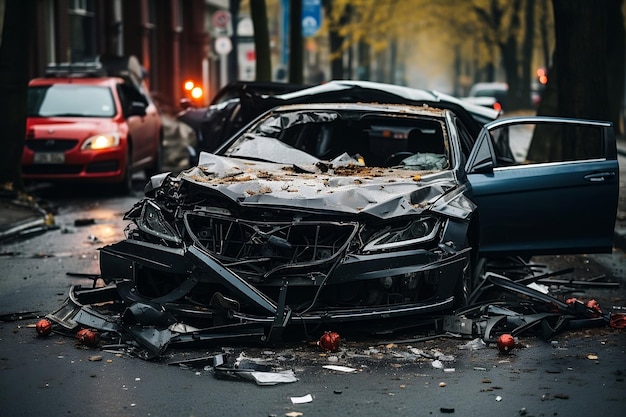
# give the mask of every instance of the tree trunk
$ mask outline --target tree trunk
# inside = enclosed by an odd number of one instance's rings
[[[540,0],[541,2],[540,34],[541,42],[541,47],[543,59],[543,67],[547,70],[551,66],[550,53],[549,41],[548,36],[548,15],[547,9],[549,4],[547,0]]]
[[[229,10],[231,17],[231,24],[233,28],[231,37],[232,45],[232,51],[227,55],[228,75],[228,79],[231,81],[236,81],[239,77],[238,54],[238,47],[239,41],[237,33],[237,25],[239,18],[240,0],[229,0]],[[226,84],[226,80],[220,80],[220,83]]]
[[[339,80],[344,79],[343,61],[341,56],[333,56],[330,63],[331,75],[331,79],[335,80]],[[343,43],[344,39],[336,30],[331,30],[329,34],[329,53],[333,55],[340,49]]]
[[[343,46],[345,39],[346,38],[339,33],[338,27],[334,27],[329,30],[329,52],[332,56],[330,63],[330,79],[338,80],[346,78],[345,73],[342,56],[336,56],[336,54]],[[340,27],[348,23],[351,15],[351,7],[346,4],[339,21],[339,27]],[[333,0],[324,0],[323,4],[326,15],[330,15],[333,5]]]
[[[36,2],[19,0],[6,0],[4,20],[0,50],[0,112],[3,122],[2,144],[3,150],[0,154],[0,186],[4,185],[19,190],[24,189],[21,173],[21,159],[25,138],[26,104],[30,50],[30,37],[32,30],[32,19],[35,14]]]
[[[358,80],[371,80],[371,69],[370,48],[368,44],[362,41],[358,45],[359,52],[358,53]]]
[[[609,107],[607,99],[608,91],[606,62],[608,54],[608,42],[606,29],[608,7],[600,7],[592,2],[564,0],[553,0],[555,23],[556,46],[555,63],[559,71],[557,88],[559,113],[564,116],[591,119],[608,120],[610,116]],[[609,1],[600,3],[607,5]]]
[[[609,71],[607,63],[610,59],[608,43],[607,28],[609,21],[609,10],[614,11],[607,6],[610,2],[602,2],[606,7],[599,7],[592,2],[564,0],[553,0],[556,44],[553,65],[549,72],[549,80],[538,113],[544,115],[556,114],[560,116],[585,119],[610,120],[612,115],[610,100],[609,79],[613,80],[616,75],[621,77],[623,82],[624,74],[614,74]],[[575,131],[567,137],[543,137],[535,132],[529,151],[529,159],[541,160],[552,153],[557,152],[566,159],[571,156],[584,154],[589,141],[582,135],[577,135]]]
[[[523,99],[521,95],[520,67],[519,52],[519,44],[515,34],[521,25],[519,17],[519,13],[521,9],[521,0],[515,0],[513,7],[512,18],[510,23],[511,27],[509,34],[505,42],[499,43],[500,51],[503,61],[503,65],[505,72],[507,82],[509,86],[506,101],[503,105],[505,111],[515,110],[522,107]]]
[[[522,68],[521,81],[522,81],[520,90],[521,96],[520,104],[530,108],[534,107],[531,98],[531,85],[532,75],[534,74],[533,61],[533,57],[535,33],[535,0],[526,0],[526,6],[524,30],[524,41],[522,49]]]
[[[298,84],[303,84],[303,48],[302,25],[302,0],[291,0],[290,5],[290,32],[289,55],[289,79],[291,83]]]
[[[256,61],[256,81],[272,81],[272,76],[270,46],[267,12],[266,4],[265,0],[256,0],[250,2],[250,6],[251,16],[254,28],[254,37]]]

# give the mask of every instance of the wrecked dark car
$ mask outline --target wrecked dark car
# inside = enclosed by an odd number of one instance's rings
[[[310,330],[338,326],[366,329],[372,324],[386,323],[392,328],[467,307],[483,295],[485,287],[495,285],[486,279],[484,259],[514,255],[524,259],[545,254],[611,252],[619,182],[616,146],[612,125],[607,122],[548,117],[524,117],[495,120],[476,130],[475,118],[454,107],[431,102],[419,106],[369,103],[314,103],[279,106],[258,117],[212,153],[201,153],[198,165],[176,175],[167,173],[152,177],[146,187],[146,196],[127,212],[127,239],[100,248],[101,277],[107,285],[100,289],[72,288],[63,307],[46,316],[69,331],[83,325],[115,333],[129,333],[153,355],[159,355],[168,344],[244,339],[268,342],[280,339],[286,329]],[[89,306],[108,302],[118,308],[114,320]],[[495,283],[507,290],[501,279]]]
[[[464,122],[471,133],[475,135],[482,124],[495,119],[499,115],[498,111],[464,101],[442,93],[368,81],[335,80],[312,86],[275,82],[239,81],[228,84],[217,93],[208,107],[192,107],[188,101],[183,103],[183,109],[176,117],[194,129],[198,138],[197,154],[201,151],[212,152],[249,122],[263,113],[280,105],[310,103],[338,103],[371,102],[394,104],[408,104],[421,105],[425,103],[434,103],[443,108],[451,108]]]
[[[275,105],[271,103],[266,103],[268,97],[287,93],[306,88],[306,85],[275,82],[245,81],[235,81],[221,88],[211,101],[207,107],[197,107],[188,99],[181,100],[182,110],[177,114],[177,119],[191,127],[195,131],[198,141],[196,152],[205,151],[211,152],[215,149],[252,119]]]

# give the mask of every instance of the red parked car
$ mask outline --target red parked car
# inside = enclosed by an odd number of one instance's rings
[[[149,176],[160,172],[162,166],[163,136],[161,117],[143,82],[141,68],[136,59],[131,57],[121,65],[107,67],[99,62],[92,64],[56,65],[48,68],[45,77],[31,80],[28,91],[26,138],[22,159],[22,173],[24,180],[98,182],[112,184],[116,190],[125,193],[132,190],[132,174],[142,169]]]

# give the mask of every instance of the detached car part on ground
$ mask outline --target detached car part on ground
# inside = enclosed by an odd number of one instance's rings
[[[259,117],[215,152],[201,154],[198,166],[176,175],[153,176],[146,189],[146,196],[125,215],[130,222],[126,240],[101,248],[101,274],[107,286],[103,289],[72,289],[68,303],[49,317],[68,330],[90,325],[95,313],[85,313],[89,305],[110,299],[118,309],[117,319],[96,318],[105,329],[115,320],[117,326],[150,326],[153,354],[159,354],[168,343],[209,341],[242,338],[268,342],[278,339],[287,327],[311,332],[320,326],[371,329],[380,324],[393,328],[449,313],[477,301],[486,278],[479,259],[516,254],[526,257],[543,254],[611,251],[618,191],[618,167],[611,123],[557,118],[533,117],[494,121],[473,136],[459,114],[430,102],[421,106],[331,103],[294,105],[277,108]],[[586,147],[561,146],[579,140]],[[581,202],[594,202],[593,210]],[[138,305],[143,313],[131,311]],[[84,322],[75,318],[87,314]]]

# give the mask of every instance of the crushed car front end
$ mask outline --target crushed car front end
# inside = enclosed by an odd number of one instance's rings
[[[206,187],[206,174],[199,170],[167,178],[151,197],[141,201],[126,215],[133,222],[127,239],[101,249],[101,271],[105,281],[131,280],[134,284],[133,294],[140,300],[185,303],[206,314],[189,313],[188,320],[201,317],[203,327],[247,321],[272,324],[278,319],[282,328],[291,323],[326,323],[385,319],[427,314],[450,309],[459,302],[460,291],[471,248],[463,246],[471,205],[451,216],[429,210],[433,201],[453,187],[450,177],[417,184],[412,177],[400,182],[397,175],[367,180],[360,176],[361,183],[336,192],[327,192],[326,198],[296,198],[307,193],[307,178],[297,180],[290,178],[289,187],[279,178],[258,178],[269,170],[243,173],[247,181],[231,178],[228,183]],[[291,207],[275,203],[281,193],[292,200]],[[357,181],[357,177],[340,177],[338,188]],[[354,211],[345,209],[361,202],[363,207]],[[328,173],[329,183],[337,179]],[[243,195],[236,190],[245,185]]]
[[[462,180],[460,146],[451,140],[445,111],[407,106],[355,105],[290,105],[268,113],[214,153],[202,153],[198,166],[178,174],[153,177],[144,197],[125,216],[130,222],[126,240],[101,248],[101,273],[106,282],[133,286],[123,294],[128,300],[180,306],[186,322],[202,327],[251,323],[282,329],[292,324],[333,323],[410,318],[441,312],[463,304],[472,255],[475,251],[468,236],[475,209]]]

